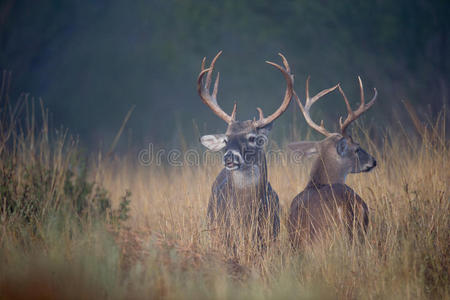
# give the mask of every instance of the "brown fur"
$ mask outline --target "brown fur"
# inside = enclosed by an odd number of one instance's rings
[[[367,172],[377,165],[375,159],[367,153],[349,137],[344,137],[339,134],[334,134],[319,142],[303,142],[292,144],[290,148],[304,153],[318,156],[313,164],[310,176],[310,180],[305,189],[293,199],[290,210],[288,225],[288,229],[292,245],[299,248],[305,241],[312,242],[323,236],[332,229],[342,228],[348,232],[351,238],[355,229],[360,233],[366,230],[368,223],[368,209],[366,204],[345,182],[346,176],[351,173]],[[338,150],[339,145],[345,145],[344,150]]]
[[[304,241],[312,242],[317,239],[319,234],[330,230],[336,226],[343,226],[349,232],[351,236],[354,228],[363,229],[365,230],[368,224],[368,208],[364,201],[351,188],[344,184],[337,183],[330,185],[319,185],[321,186],[308,185],[305,190],[296,196],[292,202],[289,215],[288,230],[291,242],[296,247],[300,247]]]

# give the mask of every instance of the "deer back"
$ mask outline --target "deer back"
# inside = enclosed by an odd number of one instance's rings
[[[338,228],[345,229],[352,237],[355,227],[359,230],[365,230],[368,225],[368,209],[366,204],[356,192],[345,184],[330,184],[332,185],[313,186],[309,186],[302,192],[295,197],[291,204],[288,225],[289,236],[292,244],[298,247],[305,242],[314,242],[318,237]]]

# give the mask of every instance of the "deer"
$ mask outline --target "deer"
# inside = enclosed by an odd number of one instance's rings
[[[377,91],[374,87],[374,97],[366,104],[362,79],[358,76],[360,92],[360,104],[357,110],[353,111],[347,97],[339,84],[311,98],[309,96],[309,76],[306,83],[306,101],[304,106],[295,91],[293,95],[308,125],[316,131],[326,137],[320,141],[303,141],[291,143],[287,146],[295,153],[299,153],[305,157],[316,157],[313,161],[308,182],[304,190],[293,199],[290,207],[287,225],[291,244],[296,248],[315,242],[328,230],[332,230],[337,223],[344,225],[344,231],[348,232],[350,238],[353,238],[353,233],[356,228],[360,236],[366,231],[369,223],[369,217],[367,204],[363,200],[352,188],[345,184],[347,174],[368,172],[377,166],[376,159],[360,146],[351,136],[348,132],[348,127],[374,104],[377,97]],[[340,117],[339,122],[340,132],[330,132],[324,128],[323,120],[320,126],[312,120],[310,114],[310,108],[322,95],[337,89],[338,89],[344,100],[348,114],[345,120]]]
[[[197,89],[202,102],[227,124],[226,132],[222,134],[203,135],[199,141],[212,152],[223,151],[222,160],[224,167],[213,182],[207,210],[207,216],[209,227],[222,232],[221,238],[230,246],[234,243],[232,235],[238,232],[252,232],[250,240],[256,240],[260,246],[265,247],[266,241],[276,240],[280,227],[280,220],[279,213],[280,209],[278,196],[268,180],[268,173],[265,152],[264,148],[268,141],[268,135],[273,125],[273,122],[283,114],[289,106],[293,93],[293,79],[288,62],[284,56],[280,54],[284,67],[269,61],[265,62],[281,71],[286,81],[286,89],[280,107],[272,114],[265,117],[261,108],[257,107],[259,115],[258,119],[240,121],[236,120],[236,102],[230,116],[218,105],[217,96],[220,72],[217,74],[212,94],[210,92],[213,71],[217,60],[222,53],[221,50],[214,58],[209,67],[205,68],[205,57],[203,60],[197,82]]]

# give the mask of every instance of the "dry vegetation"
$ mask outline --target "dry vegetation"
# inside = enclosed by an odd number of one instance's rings
[[[351,176],[347,182],[370,206],[370,225],[364,243],[352,243],[338,234],[323,244],[295,252],[290,247],[284,222],[291,199],[303,188],[307,180],[308,164],[271,164],[269,170],[270,181],[279,194],[284,213],[279,239],[262,254],[250,245],[241,245],[238,256],[231,256],[212,239],[205,222],[206,208],[212,182],[221,166],[174,167],[140,166],[135,156],[109,158],[93,157],[87,167],[74,140],[64,132],[46,128],[46,111],[36,114],[31,101],[22,100],[16,110],[7,105],[9,101],[2,89],[2,111],[0,145],[0,193],[1,197],[0,234],[0,297],[5,299],[38,298],[44,299],[79,298],[157,298],[178,299],[221,298],[380,299],[450,299],[449,275],[450,259],[449,188],[450,176],[448,142],[445,131],[445,111],[432,123],[425,126],[416,119],[419,134],[409,135],[404,131],[386,132],[384,139],[373,144],[363,129],[359,139],[380,162],[372,173]],[[43,116],[35,120],[34,115]]]

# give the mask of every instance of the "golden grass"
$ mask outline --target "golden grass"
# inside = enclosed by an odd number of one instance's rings
[[[103,167],[101,182],[110,191],[113,198],[118,199],[125,188],[132,190],[132,227],[145,229],[158,234],[159,238],[176,244],[177,249],[189,249],[184,255],[196,255],[201,263],[193,265],[190,271],[204,273],[213,278],[207,295],[219,298],[244,297],[250,296],[267,298],[282,296],[290,297],[371,298],[409,299],[449,297],[450,238],[449,215],[449,188],[450,176],[448,142],[445,138],[445,119],[442,115],[438,124],[423,131],[421,136],[412,138],[405,134],[387,134],[381,146],[374,145],[366,134],[358,138],[369,152],[377,157],[379,163],[372,173],[349,176],[348,183],[367,203],[370,209],[370,224],[365,244],[352,245],[340,235],[323,247],[310,248],[300,252],[293,252],[289,244],[285,225],[286,215],[293,197],[302,190],[308,180],[309,164],[271,164],[269,168],[269,180],[279,195],[283,212],[281,233],[278,240],[265,255],[258,255],[253,247],[241,248],[241,257],[229,258],[225,251],[213,244],[206,226],[206,209],[212,183],[221,166],[179,167],[144,167],[132,162],[135,158],[119,159]],[[217,269],[232,277],[236,275],[227,266],[231,260],[239,267],[241,281],[237,290],[233,289],[234,284],[214,276]],[[167,294],[177,298],[178,280],[174,283],[168,274],[167,285]],[[224,285],[220,290],[214,290],[217,284]],[[191,279],[186,275],[181,281]]]
[[[253,246],[240,246],[238,255],[232,256],[214,242],[206,225],[206,209],[212,183],[220,169],[219,165],[203,165],[192,167],[140,166],[135,155],[106,159],[96,156],[92,159],[86,175],[99,188],[106,188],[109,197],[117,206],[127,190],[131,191],[131,217],[124,225],[101,219],[89,211],[76,215],[73,205],[83,195],[83,187],[67,193],[67,181],[76,185],[77,179],[70,178],[68,171],[78,174],[82,171],[76,143],[63,134],[53,135],[46,126],[44,109],[43,127],[34,121],[21,127],[16,116],[2,116],[1,169],[0,298],[10,299],[33,298],[51,299],[72,298],[144,298],[184,299],[188,298],[247,299],[251,298],[350,299],[450,299],[449,269],[450,263],[449,183],[450,177],[448,144],[444,114],[431,126],[423,127],[420,135],[408,135],[399,130],[394,133],[387,132],[384,139],[376,144],[371,141],[365,129],[358,139],[379,162],[373,172],[349,176],[347,183],[366,201],[370,209],[370,224],[364,243],[351,243],[339,234],[325,243],[297,251],[291,250],[285,225],[286,215],[293,197],[302,190],[308,180],[309,164],[269,164],[269,180],[279,196],[283,211],[279,238],[262,254]],[[85,197],[90,201],[98,201],[98,189],[92,188]],[[21,212],[6,209],[6,203],[21,203]]]

